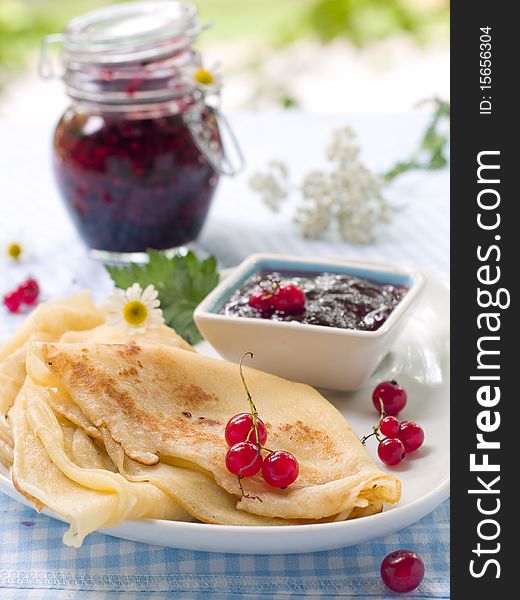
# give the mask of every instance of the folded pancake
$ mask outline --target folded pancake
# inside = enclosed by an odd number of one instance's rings
[[[111,327],[106,324],[94,328],[82,331],[68,331],[60,338],[60,342],[73,343],[117,343],[130,344],[147,343],[175,347],[185,350],[194,352],[193,347],[189,344],[171,328],[165,325],[146,328],[145,331],[136,333]],[[62,391],[56,380],[54,383],[48,401],[54,410],[85,430],[93,438],[102,441],[102,432],[92,425],[75,403],[71,401],[70,396]],[[50,379],[45,382],[49,385]]]
[[[34,340],[45,341],[58,341],[63,333],[72,330],[81,330],[93,328],[104,322],[105,318],[104,312],[94,305],[89,292],[81,292],[74,295],[60,299],[41,303],[27,318],[20,327],[6,343],[0,346],[0,416],[6,416],[25,379],[25,352],[27,344]]]
[[[188,521],[195,519],[209,523],[253,525],[289,525],[297,522],[255,516],[236,509],[236,498],[219,487],[211,476],[202,472],[164,464],[147,467],[124,458],[124,477],[120,475],[105,449],[97,444],[82,430],[51,410],[46,400],[47,390],[27,382],[17,399],[10,416],[14,421],[16,436],[16,458],[12,473],[16,487],[40,510],[46,506],[72,524],[64,539],[67,544],[80,545],[85,535],[98,528],[115,525],[126,519],[148,517]],[[96,510],[91,513],[92,503]]]
[[[61,395],[68,395],[91,425],[99,430],[106,429],[115,444],[119,444],[126,457],[146,466],[181,460],[184,466],[209,472],[219,486],[237,498],[237,507],[242,511],[270,518],[316,520],[341,515],[347,519],[354,509],[372,511],[383,502],[397,502],[400,496],[400,483],[397,478],[380,470],[371,459],[344,417],[313,388],[248,368],[244,372],[260,415],[267,425],[269,448],[291,451],[300,463],[300,475],[294,484],[285,490],[270,488],[259,475],[243,481],[246,494],[243,498],[237,479],[226,470],[224,459],[227,448],[224,436],[225,424],[232,415],[249,410],[237,365],[169,347],[119,344],[32,343],[27,354],[27,371],[37,385],[56,387]]]
[[[190,514],[197,520],[206,523],[231,525],[270,526],[305,524],[316,522],[315,520],[287,520],[256,515],[237,509],[235,496],[228,493],[217,484],[211,474],[206,474],[198,470],[161,463],[151,466],[146,466],[125,458],[124,463],[124,476],[131,481],[149,481],[171,496]]]
[[[95,443],[82,429],[78,428],[58,413],[55,415],[63,431],[63,445],[71,460],[79,467],[106,469],[112,472],[120,471],[129,482],[147,482],[152,483],[173,499],[187,513],[170,519],[189,521],[193,518],[206,523],[250,525],[284,525],[308,523],[313,521],[303,521],[276,519],[258,516],[241,511],[236,508],[236,497],[228,493],[217,485],[213,477],[202,469],[194,470],[173,464],[159,464],[152,466],[144,466],[119,454],[120,446],[114,442],[110,436],[100,435],[102,442],[106,440],[109,444],[106,448]],[[56,431],[50,438],[40,433],[46,429],[51,430],[49,423],[53,420],[49,413],[50,405],[48,401],[50,390],[27,383],[25,388],[31,390],[31,401],[28,413],[33,432],[38,431],[43,445],[50,457],[57,456],[53,441]],[[75,482],[91,485],[79,479],[69,471],[69,475]],[[68,464],[57,460],[56,465]],[[58,432],[58,437],[61,444],[61,436]]]
[[[157,327],[149,327],[143,332],[135,333],[106,326],[104,311],[93,304],[90,293],[85,291],[65,298],[41,303],[27,318],[22,325],[4,345],[0,346],[0,416],[5,417],[24,382],[26,374],[25,367],[25,356],[27,344],[33,341],[46,341],[122,343],[139,343],[144,342],[176,347],[186,350],[194,351],[192,347],[171,328],[165,325]]]
[[[94,444],[88,436],[64,419],[59,420],[45,402],[42,389],[26,384],[19,393],[9,414],[15,442],[14,449],[14,461],[11,475],[15,486],[39,511],[46,507],[71,524],[63,539],[67,545],[80,546],[85,536],[98,528],[116,525],[126,519],[151,517],[175,520],[187,520],[191,518],[171,496],[149,482],[130,482],[117,473],[105,450]]]

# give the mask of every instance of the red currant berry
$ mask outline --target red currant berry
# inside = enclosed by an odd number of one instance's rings
[[[35,279],[30,278],[22,283],[19,287],[18,291],[21,293],[23,303],[27,305],[31,305],[35,303],[38,298],[39,294],[39,286]]]
[[[406,454],[403,443],[398,438],[386,438],[380,442],[378,446],[378,456],[383,463],[389,466],[395,466],[401,462],[405,458]]]
[[[419,586],[424,576],[424,564],[421,558],[414,552],[407,550],[397,550],[387,555],[382,562],[380,572],[383,581],[390,590],[399,593],[406,593],[410,592]]]
[[[13,313],[17,313],[22,305],[23,299],[19,289],[7,294],[3,298],[3,302],[9,312]]]
[[[397,437],[400,429],[400,424],[397,418],[393,416],[387,416],[381,420],[379,425],[381,433],[385,436],[389,438],[393,438]]]
[[[376,386],[372,395],[372,401],[378,412],[381,412],[380,399],[383,403],[385,414],[391,416],[397,416],[400,411],[404,408],[407,402],[407,392],[394,380],[390,381],[385,381]]]
[[[274,309],[283,313],[293,315],[302,313],[305,309],[305,295],[302,289],[297,286],[292,284],[288,284],[279,288],[279,289],[273,297]]]
[[[399,432],[397,436],[403,443],[406,453],[408,454],[418,449],[424,443],[424,431],[419,425],[411,421],[403,421],[400,426]]]
[[[227,469],[232,473],[241,477],[248,477],[253,476],[259,472],[262,467],[262,457],[256,445],[250,442],[240,442],[229,448],[226,454],[225,460]]]
[[[274,297],[272,293],[261,289],[259,289],[252,294],[249,298],[248,302],[249,306],[264,313],[272,313],[274,310],[273,297]]]
[[[265,458],[262,465],[262,475],[267,484],[273,487],[280,488],[285,488],[292,484],[297,479],[299,472],[299,465],[297,460],[291,453],[284,451],[275,451]]]
[[[250,441],[256,444],[257,443],[256,434],[253,427],[253,415],[249,413],[241,413],[232,417],[227,423],[225,431],[225,439],[229,446],[232,446],[237,443],[245,441]],[[261,419],[257,418],[257,422],[260,444],[265,445],[267,438],[267,431],[265,425]]]

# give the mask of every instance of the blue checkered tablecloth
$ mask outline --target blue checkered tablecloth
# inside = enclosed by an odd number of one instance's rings
[[[409,548],[419,552],[425,564],[426,576],[420,588],[410,596],[417,598],[449,598],[449,504],[445,502],[431,514],[412,526],[373,542],[349,548],[316,553],[262,556],[183,551],[130,542],[99,534],[91,534],[80,549],[64,548],[61,539],[67,526],[44,515],[36,516],[33,511],[6,497],[0,497],[0,537],[2,541],[0,575],[0,598],[60,600],[64,598],[83,598],[82,592],[89,589],[88,599],[117,597],[116,592],[125,592],[124,598],[171,598],[175,592],[183,598],[203,599],[245,597],[249,600],[308,596],[312,598],[391,598],[385,592],[379,576],[380,563],[386,554],[397,548]],[[27,589],[39,589],[32,597],[27,594]]]
[[[0,600],[18,599],[157,600],[176,597],[190,599],[323,598],[389,599],[397,597],[386,592],[379,576],[379,565],[387,553],[400,547],[418,551],[425,563],[426,575],[420,587],[408,597],[419,598],[449,598],[449,505],[446,501],[429,515],[413,525],[384,538],[353,547],[325,552],[294,555],[252,556],[183,551],[124,541],[100,534],[91,534],[79,550],[63,546],[61,539],[66,526],[0,495]],[[290,219],[290,206],[279,215],[271,215],[247,188],[247,175],[273,158],[286,158],[296,179],[304,172],[319,165],[321,153],[333,126],[350,124],[358,131],[368,165],[381,170],[414,148],[425,122],[425,115],[359,116],[353,118],[313,117],[296,113],[286,114],[238,115],[232,120],[251,167],[245,175],[222,183],[199,243],[200,249],[215,254],[223,267],[232,266],[252,252],[263,251],[313,256],[356,258],[405,264],[447,279],[449,271],[448,172],[408,174],[388,191],[389,198],[401,207],[391,224],[381,229],[377,243],[361,247],[332,240],[302,241]],[[38,278],[45,297],[54,297],[87,287],[93,289],[95,297],[102,299],[111,285],[100,264],[89,260],[58,199],[49,166],[50,127],[29,122],[0,122],[0,245],[11,239],[21,240],[32,255],[32,260],[13,267],[0,262],[0,296],[29,274]],[[6,337],[20,321],[0,310],[0,340]],[[58,115],[49,115],[50,124]]]

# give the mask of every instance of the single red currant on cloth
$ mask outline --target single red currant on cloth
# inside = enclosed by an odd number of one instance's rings
[[[23,303],[27,305],[33,305],[37,301],[39,294],[39,286],[35,279],[31,278],[25,281],[19,286],[18,290],[21,294]]]
[[[400,386],[396,380],[392,380],[390,381],[385,381],[377,385],[373,392],[372,397],[373,404],[380,414],[381,412],[381,402],[382,402],[385,415],[390,416],[397,416],[403,409],[407,402],[407,392]]]
[[[3,298],[3,303],[6,307],[9,312],[13,314],[19,312],[22,305],[22,297],[21,293],[19,289],[14,291],[6,294]]]
[[[17,289],[4,295],[3,302],[10,313],[17,313],[24,306],[31,306],[37,302],[39,295],[39,286],[35,279],[30,278],[20,284]]]
[[[423,561],[414,551],[400,549],[387,555],[382,562],[380,570],[382,579],[386,586],[391,590],[398,593],[407,593],[417,588],[423,579],[425,570]]]
[[[403,443],[406,453],[408,454],[418,449],[424,443],[424,431],[417,423],[410,421],[405,421],[400,424],[399,432],[396,437],[398,437]]]
[[[267,456],[264,460],[262,466],[262,475],[267,484],[273,487],[280,488],[285,488],[292,484],[297,479],[299,472],[299,464],[295,457],[290,453],[286,451],[275,451]]]
[[[273,296],[273,300],[274,308],[278,311],[288,315],[292,315],[301,314],[305,309],[305,295],[302,289],[296,285],[290,284],[282,285]]]
[[[378,444],[378,456],[383,463],[389,466],[395,466],[403,461],[406,455],[405,448],[401,440],[394,438],[385,438]]]
[[[254,427],[254,421],[252,413],[239,413],[231,418],[226,425],[225,434],[225,438],[228,445],[232,446],[237,443],[245,441],[250,441],[254,443],[260,442],[261,446],[265,444],[267,439],[267,431],[265,425],[261,419],[257,418],[256,421],[258,429],[258,434],[259,440],[256,439],[256,433]]]
[[[256,475],[262,467],[262,457],[256,444],[249,442],[240,442],[230,447],[226,454],[225,460],[227,469],[232,473],[240,477],[250,477]]]

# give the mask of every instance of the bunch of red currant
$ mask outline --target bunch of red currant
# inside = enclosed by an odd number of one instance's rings
[[[305,309],[305,295],[302,289],[298,286],[290,283],[282,284],[276,281],[269,281],[263,285],[259,286],[249,298],[248,303],[251,307],[265,314],[269,315],[276,311],[289,315],[301,314]]]
[[[30,278],[20,284],[17,289],[6,294],[3,298],[3,302],[10,313],[18,313],[23,306],[32,306],[37,302],[39,295],[39,286],[35,279]]]
[[[243,374],[242,365],[244,357],[248,356],[253,357],[253,353],[247,352],[241,358],[239,367],[241,377],[251,409],[251,413],[240,413],[232,417],[226,425],[225,438],[229,446],[225,459],[227,469],[233,474],[238,476],[240,486],[242,490],[241,479],[245,477],[252,477],[261,471],[263,478],[267,484],[273,487],[284,489],[293,483],[297,479],[299,472],[299,465],[297,459],[290,453],[286,451],[274,451],[264,447],[267,440],[267,430],[264,422],[260,419]],[[267,456],[262,456],[262,451],[268,452]]]
[[[378,448],[378,456],[383,463],[389,466],[395,466],[402,462],[406,455],[418,449],[424,443],[424,431],[418,424],[412,421],[399,421],[396,417],[407,403],[407,393],[396,380],[381,382],[373,391],[372,398],[374,405],[381,414],[379,424],[373,427],[373,432],[369,435],[362,438],[363,445],[369,437],[375,436],[379,443]]]

